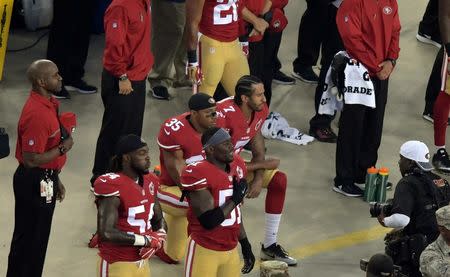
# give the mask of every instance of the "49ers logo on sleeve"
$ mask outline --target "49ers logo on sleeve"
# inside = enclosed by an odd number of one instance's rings
[[[383,9],[383,13],[387,15],[390,15],[392,12],[392,8],[388,6],[385,6]]]
[[[150,182],[149,186],[149,190],[151,195],[154,195],[154,186],[153,182]]]
[[[241,167],[237,166],[236,171],[239,177],[239,178],[243,178],[244,177],[243,170]]]

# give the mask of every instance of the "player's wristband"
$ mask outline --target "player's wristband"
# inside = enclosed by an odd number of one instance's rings
[[[445,46],[445,50],[448,56],[449,54],[450,56],[450,43],[449,43],[445,44],[444,48]]]
[[[137,246],[145,246],[147,243],[147,239],[146,237],[141,235],[136,235],[136,234],[134,235],[135,239],[134,244],[132,245]]]
[[[198,62],[197,59],[197,51],[195,50],[188,50],[187,53],[188,62],[189,64],[193,64]]]

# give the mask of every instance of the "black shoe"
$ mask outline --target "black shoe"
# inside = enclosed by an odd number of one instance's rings
[[[312,67],[304,67],[306,68],[295,69],[293,73],[292,72],[292,76],[304,82],[312,84],[317,84],[318,82],[318,78],[317,74],[313,71]]]
[[[58,92],[53,94],[54,97],[58,99],[71,99],[71,97],[69,93],[66,89],[64,85],[63,85],[61,89],[62,90]]]
[[[432,159],[432,163],[436,170],[441,171],[445,173],[450,173],[450,162],[448,154],[444,148],[442,148],[438,150],[436,154],[434,154]]]
[[[97,92],[97,87],[87,84],[85,81],[80,79],[79,81],[67,83],[65,85],[66,90],[77,91],[82,94],[92,94]]]
[[[353,184],[349,184],[339,185],[335,184],[333,188],[334,191],[338,193],[342,194],[349,197],[362,197],[364,193],[364,191],[362,190],[357,186]]]
[[[439,35],[432,35],[424,33],[419,30],[416,36],[416,39],[421,42],[432,45],[438,48],[440,48],[442,43],[441,39]]]
[[[278,71],[274,73],[273,80],[273,82],[284,85],[290,85],[295,84],[295,79],[291,77],[288,76],[282,72],[278,70]]]
[[[315,130],[311,128],[309,131],[309,134],[318,140],[318,141],[328,143],[336,143],[337,139],[337,136],[330,127],[327,127],[323,128],[319,128],[315,129]]]
[[[170,96],[166,87],[161,86],[157,86],[152,88],[152,96],[157,99],[164,100],[169,100]]]
[[[289,256],[289,255],[284,249],[282,246],[276,243],[274,243],[271,245],[266,248],[265,249],[263,244],[261,247],[261,251],[260,256],[261,260],[275,260],[282,261],[286,263],[290,266],[294,266],[297,265],[297,260],[294,258]]]

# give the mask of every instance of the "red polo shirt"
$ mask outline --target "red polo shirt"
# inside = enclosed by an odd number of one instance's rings
[[[105,39],[105,46],[103,60],[104,68],[114,76],[118,77],[126,73],[129,79],[136,81],[145,80],[153,64],[153,57],[151,51],[150,41],[151,33],[151,21],[150,0],[113,0],[105,13],[104,19]]]
[[[401,27],[398,12],[397,0],[344,0],[337,11],[336,21],[343,43],[349,55],[357,60],[366,66],[372,76],[382,69],[377,66],[387,59],[397,59],[399,55],[399,37]]]
[[[16,149],[16,159],[21,163],[23,163],[23,152],[42,153],[46,152],[60,144],[60,127],[57,117],[57,113],[59,102],[53,97],[48,99],[35,92],[31,91],[30,95],[22,110],[18,125],[18,135]],[[56,157],[56,159],[46,164],[41,165],[40,168],[60,170],[64,165],[66,161],[66,155]]]

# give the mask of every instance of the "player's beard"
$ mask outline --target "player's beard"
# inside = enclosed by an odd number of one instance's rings
[[[149,166],[144,169],[145,168],[141,168],[133,164],[132,163],[131,167],[137,174],[141,175],[145,175],[149,173]]]

